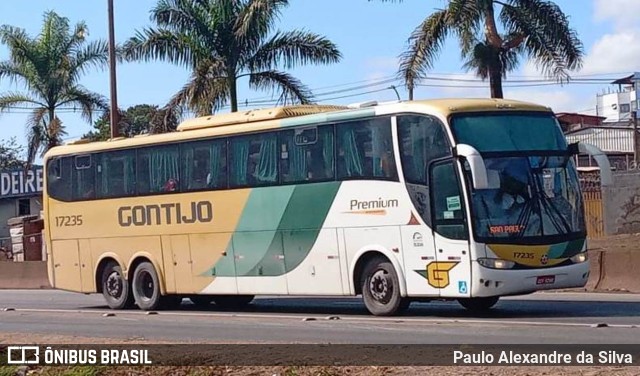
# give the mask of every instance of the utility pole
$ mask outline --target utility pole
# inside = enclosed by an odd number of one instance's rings
[[[634,161],[637,167],[639,162],[638,143],[638,109],[632,111],[632,122],[633,130],[634,160]],[[638,95],[637,92],[636,90],[636,95]]]
[[[118,125],[119,119],[117,100],[116,69],[115,43],[114,20],[113,0],[108,0],[108,28],[109,34],[108,49],[109,59],[110,81],[110,123],[111,137],[112,139],[118,137],[119,133]]]
[[[639,140],[638,133],[638,114],[640,111],[640,73],[634,73],[633,79],[633,87],[635,99],[631,104],[632,124],[633,130],[634,162],[637,167],[640,160],[639,159],[638,144]]]

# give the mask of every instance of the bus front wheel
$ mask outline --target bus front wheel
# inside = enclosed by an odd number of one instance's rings
[[[116,262],[109,262],[104,268],[101,276],[102,292],[105,299],[108,305],[111,309],[122,309],[131,308],[134,302],[134,298],[131,292],[129,281],[124,278],[121,267]]]
[[[154,267],[151,263],[146,261],[139,264],[134,271],[132,281],[132,290],[135,301],[139,308],[143,310],[152,310],[160,308],[163,306],[163,298],[161,294],[159,279]]]
[[[484,297],[466,298],[458,299],[459,304],[468,310],[475,313],[480,313],[485,312],[491,309],[498,301],[500,297],[494,296],[496,297]]]
[[[410,302],[401,296],[397,274],[392,264],[386,258],[378,257],[369,261],[364,268],[361,280],[362,293],[365,306],[373,315],[382,316],[388,316],[397,314],[408,308]]]

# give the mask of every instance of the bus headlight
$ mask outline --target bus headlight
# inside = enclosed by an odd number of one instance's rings
[[[511,269],[515,266],[515,262],[506,260],[489,258],[480,258],[477,260],[479,264],[485,267],[495,269]]]
[[[570,258],[570,260],[574,263],[582,263],[588,260],[588,256],[587,252],[583,252],[578,254],[577,254]]]

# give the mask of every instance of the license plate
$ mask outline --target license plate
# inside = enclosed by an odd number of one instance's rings
[[[537,277],[537,285],[551,284],[555,283],[555,276],[551,275],[552,276],[541,276]]]

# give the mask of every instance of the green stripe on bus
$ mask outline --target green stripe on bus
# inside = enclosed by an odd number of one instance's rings
[[[548,257],[555,259],[568,258],[573,256],[581,252],[584,246],[585,239],[579,239],[571,241],[553,245],[549,248]]]
[[[268,250],[260,261],[247,273],[237,275],[254,276],[280,276],[294,269],[307,257],[313,246],[321,229],[340,186],[340,182],[330,182],[317,184],[305,184],[296,186],[284,212],[278,227],[278,231],[274,236]]]
[[[215,276],[279,276],[296,268],[308,255],[316,241],[319,233],[340,187],[340,182],[329,182],[325,183],[292,186],[288,197],[283,191],[278,194],[273,194],[268,190],[280,190],[280,188],[264,188],[262,194],[263,198],[271,201],[271,213],[281,213],[276,231],[246,231],[256,223],[243,222],[245,215],[251,215],[252,210],[245,209],[238,228],[243,230],[235,233],[233,237],[233,244],[227,247],[227,257],[222,258],[215,266]],[[271,229],[276,219],[275,215],[271,215],[268,224]],[[259,201],[253,201],[252,205],[257,205]]]
[[[227,256],[220,259],[213,268],[216,276],[225,276],[248,275],[265,256],[268,252],[277,233],[278,226],[296,186],[285,186],[281,187],[253,188],[244,208],[239,222],[227,248]]]

